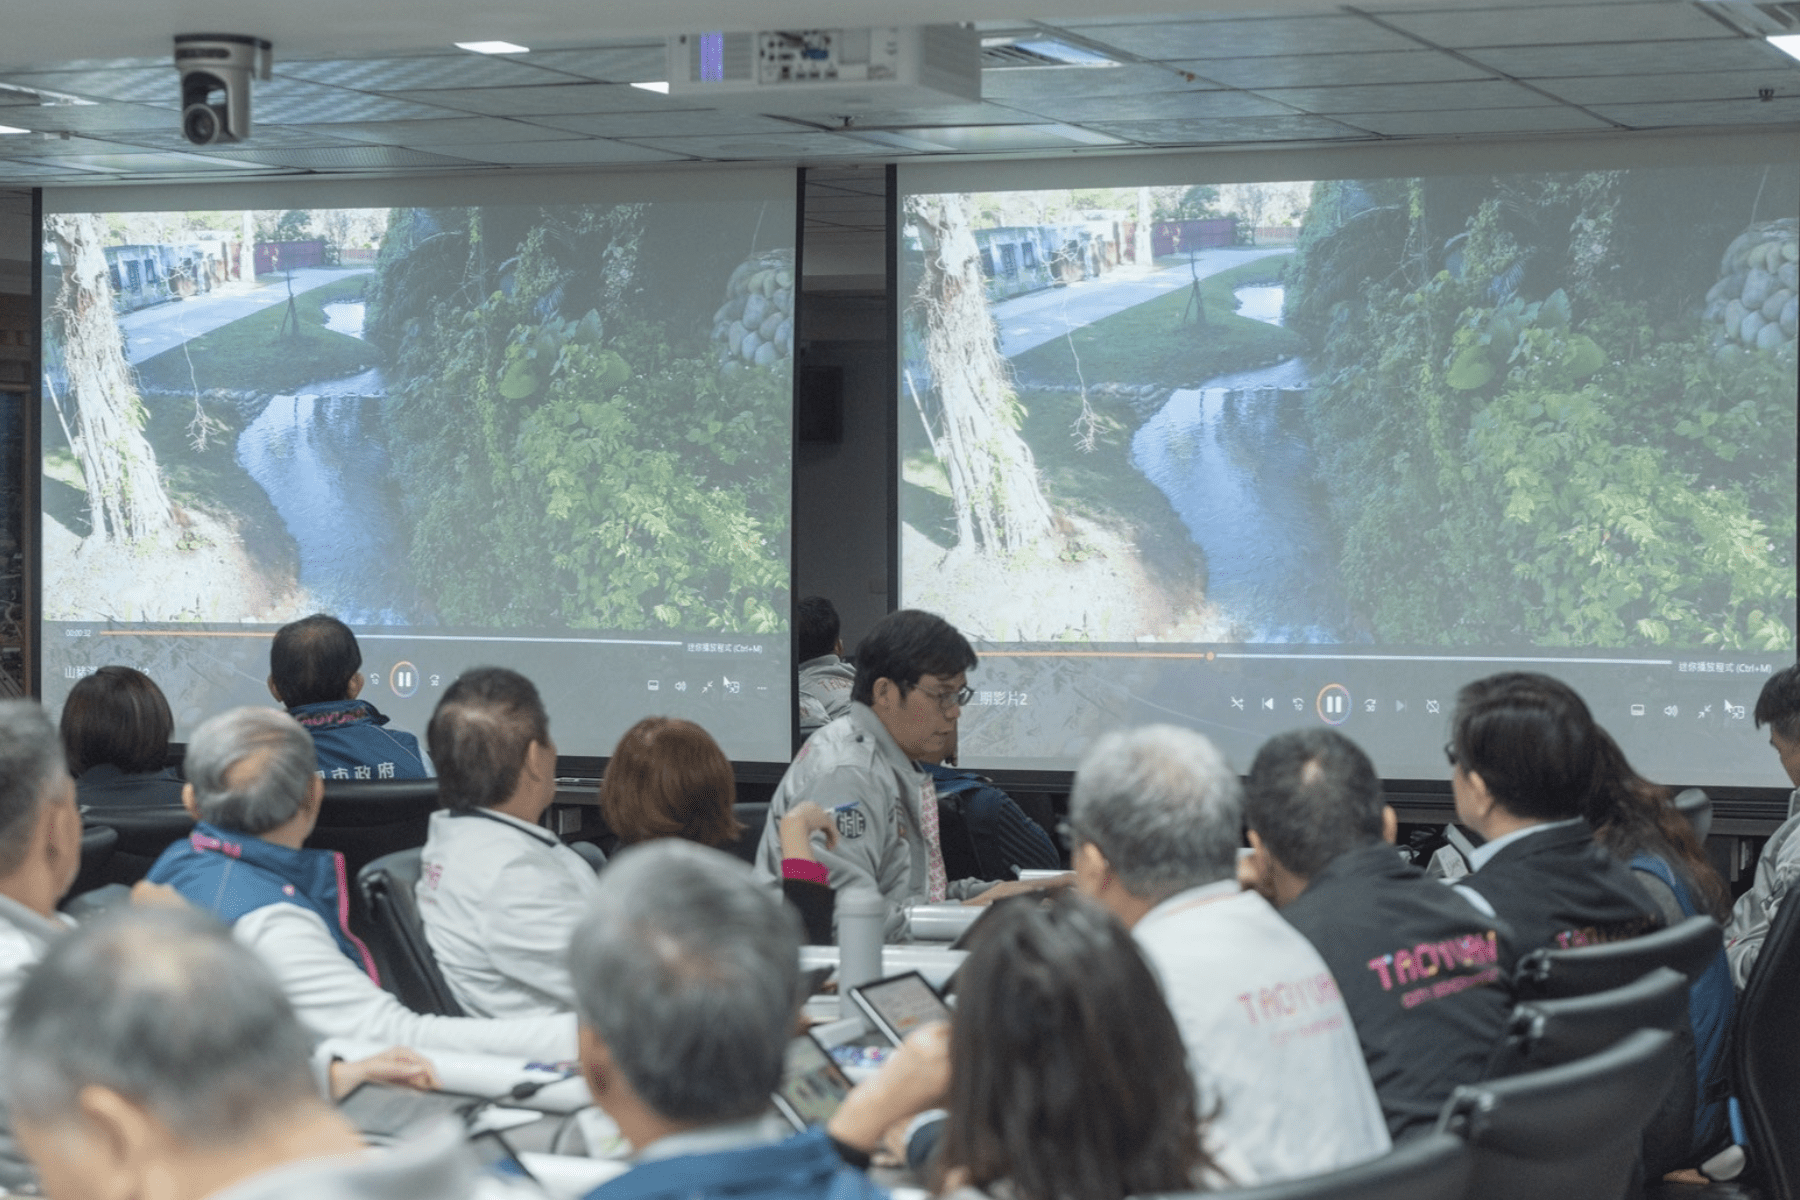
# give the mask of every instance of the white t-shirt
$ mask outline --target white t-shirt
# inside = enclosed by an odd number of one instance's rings
[[[1203,1115],[1217,1107],[1207,1140],[1229,1150],[1231,1162],[1246,1164],[1253,1177],[1234,1180],[1239,1186],[1315,1174],[1363,1162],[1391,1149],[1391,1139],[1351,1020],[1331,973],[1314,948],[1261,897],[1228,880],[1176,894],[1143,916],[1132,932],[1157,973],[1187,1049]]]
[[[543,829],[507,815],[483,809],[460,815],[441,810],[431,816],[416,898],[429,943],[441,971],[462,1008],[471,1016],[518,1017],[571,1012],[576,1002],[567,960],[574,930],[593,907],[599,892],[597,877],[588,862]]]

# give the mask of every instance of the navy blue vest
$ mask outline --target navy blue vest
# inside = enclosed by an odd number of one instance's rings
[[[189,837],[166,848],[146,877],[152,882],[170,885],[193,905],[230,925],[249,913],[276,903],[294,904],[315,912],[333,935],[343,953],[379,984],[379,973],[367,947],[348,930],[349,900],[344,857],[335,851],[288,848],[198,822]]]

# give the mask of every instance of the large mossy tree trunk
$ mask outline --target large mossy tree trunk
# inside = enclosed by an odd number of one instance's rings
[[[142,433],[146,417],[124,350],[123,341],[114,312],[100,220],[92,214],[47,215],[45,232],[55,245],[61,265],[61,280],[51,307],[51,320],[57,325],[70,396],[56,398],[69,426],[73,452],[81,467],[91,512],[93,537],[132,544],[159,537],[172,529],[171,507],[152,448]]]
[[[937,446],[945,459],[960,545],[994,556],[1008,556],[1033,547],[1052,535],[1055,523],[1031,451],[1018,432],[1021,414],[1007,362],[1000,356],[996,328],[988,308],[968,198],[958,195],[919,195],[907,200],[907,214],[918,229],[923,251],[923,270],[914,302],[924,319],[926,357],[943,412]]]

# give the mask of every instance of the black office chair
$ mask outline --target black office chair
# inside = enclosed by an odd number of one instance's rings
[[[347,873],[355,878],[364,866],[378,858],[403,850],[424,846],[430,814],[439,807],[437,780],[326,781],[319,819],[306,846],[337,851],[345,856]]]
[[[69,890],[69,895],[77,895],[101,886],[107,882],[104,873],[114,853],[118,838],[116,831],[104,826],[84,826],[80,846],[80,859],[77,876]]]
[[[182,806],[155,805],[151,806],[96,806],[83,809],[83,823],[93,826],[105,826],[116,831],[118,838],[113,855],[102,872],[101,884],[115,883],[129,886],[141,880],[168,846],[186,838],[194,827],[194,820]]]
[[[421,874],[421,851],[416,848],[390,853],[364,866],[357,876],[357,884],[368,918],[368,942],[381,967],[383,986],[414,1012],[451,1016],[464,1015],[436,962],[416,906],[415,889]]]
[[[1641,1136],[1679,1076],[1675,1036],[1664,1030],[1638,1030],[1604,1052],[1558,1066],[1455,1089],[1439,1117],[1438,1131],[1455,1133],[1470,1143],[1474,1156],[1467,1200],[1541,1200],[1545,1197],[1581,1197],[1585,1200],[1625,1200],[1641,1183]]]
[[[766,802],[736,803],[733,807],[734,816],[745,829],[735,841],[719,848],[753,865],[769,818],[770,803]]]
[[[1800,1082],[1800,963],[1800,905],[1791,897],[1779,908],[1739,1000],[1733,1049],[1736,1091],[1749,1132],[1749,1159],[1774,1198],[1788,1200],[1800,1197]]]
[[[1699,914],[1674,926],[1635,938],[1569,949],[1538,949],[1521,958],[1513,977],[1514,994],[1520,998],[1563,998],[1609,990],[1634,982],[1658,967],[1667,966],[1683,974],[1691,986],[1713,964],[1722,946],[1722,930],[1713,918]]]
[[[1465,1195],[1474,1155],[1467,1143],[1453,1134],[1437,1132],[1412,1140],[1373,1160],[1337,1171],[1241,1189],[1209,1194],[1237,1200],[1460,1200]],[[1180,1193],[1179,1200],[1199,1200],[1199,1194]],[[1174,1195],[1160,1200],[1177,1200]]]
[[[1563,999],[1523,1001],[1515,1006],[1490,1061],[1487,1078],[1500,1078],[1568,1063],[1604,1051],[1640,1028],[1663,1030],[1674,1036],[1680,1080],[1695,1078],[1695,1051],[1688,1011],[1689,984],[1681,972],[1661,966],[1638,981],[1621,988]],[[1697,1088],[1673,1085],[1645,1129],[1642,1151],[1648,1179],[1698,1162],[1694,1148]]]
[[[1678,1034],[1688,1025],[1688,982],[1678,971],[1662,966],[1623,988],[1561,999],[1526,1000],[1514,1006],[1488,1066],[1486,1078],[1493,1079],[1564,1064],[1605,1050],[1640,1028],[1660,1029]]]

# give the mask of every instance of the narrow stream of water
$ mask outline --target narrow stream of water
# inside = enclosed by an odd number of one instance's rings
[[[389,458],[378,408],[386,387],[379,367],[350,377],[307,384],[290,395],[276,396],[239,436],[237,460],[267,493],[299,547],[300,581],[321,608],[353,624],[411,624],[420,621],[418,597],[409,570],[403,518],[389,475]],[[361,302],[324,305],[329,329],[361,337],[364,306]]]
[[[1207,596],[1227,613],[1245,641],[1272,643],[1330,643],[1350,640],[1350,616],[1335,566],[1337,559],[1300,408],[1311,377],[1304,361],[1294,357],[1276,365],[1215,377],[1194,388],[1178,390],[1133,436],[1132,463],[1168,497],[1208,562]],[[1277,287],[1240,288],[1240,314],[1279,325],[1284,289]]]

